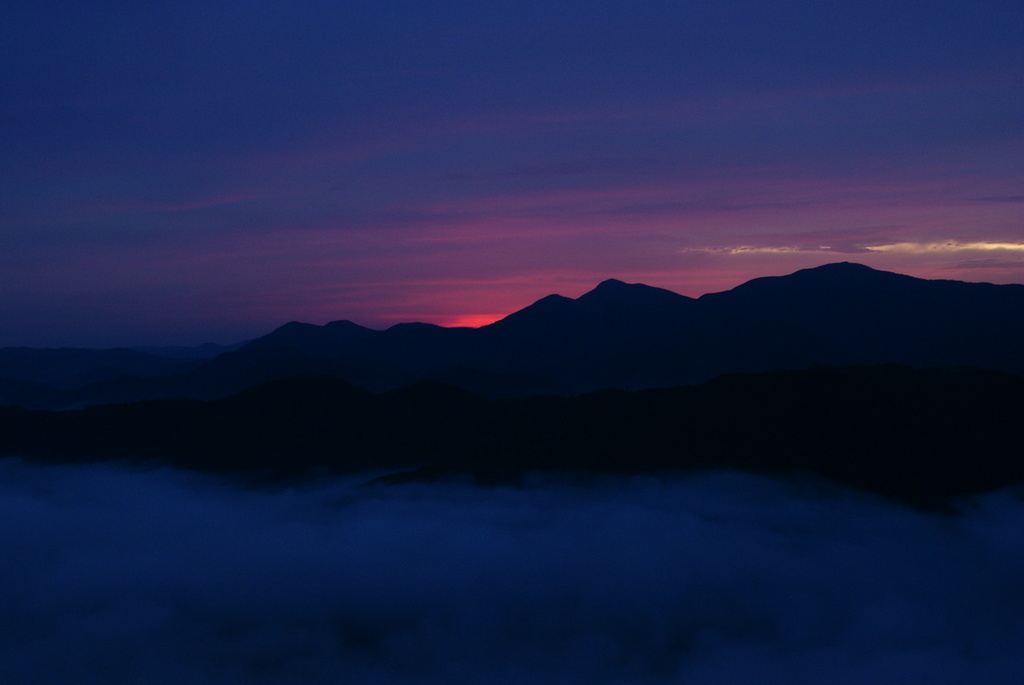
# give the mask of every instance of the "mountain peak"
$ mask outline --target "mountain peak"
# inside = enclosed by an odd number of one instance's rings
[[[828,293],[842,292],[849,294],[856,292],[881,291],[900,283],[905,284],[922,280],[913,277],[872,268],[862,264],[843,261],[800,270],[784,276],[769,276],[752,279],[728,291],[703,295],[700,299],[705,303],[749,297],[754,293],[767,298],[790,298],[799,294],[822,298]]]
[[[873,272],[878,270],[863,264],[847,261],[829,263],[815,267],[802,270],[805,271],[843,271],[852,272],[856,271],[863,272]]]
[[[595,305],[606,306],[614,303],[620,306],[628,306],[637,307],[657,305],[668,306],[676,305],[682,301],[690,301],[690,298],[668,290],[639,283],[630,284],[616,279],[606,279],[598,284],[594,289],[577,298],[576,302],[585,305],[591,306]]]
[[[599,283],[594,290],[608,290],[619,289],[630,285],[620,280],[612,278],[609,278]]]
[[[863,264],[852,262],[842,261],[799,270],[790,275],[790,277],[826,277],[842,279],[867,278],[878,278],[889,279],[894,278],[906,280],[915,278],[905,275],[876,269]]]
[[[358,331],[368,331],[372,330],[346,319],[347,320],[338,320],[332,321],[324,325],[323,328],[330,331],[335,332],[345,331],[349,332]]]

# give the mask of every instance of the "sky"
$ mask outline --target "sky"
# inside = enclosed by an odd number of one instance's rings
[[[616,2],[362,2],[15,2],[7,3],[0,37],[0,346],[108,346],[240,342],[294,319],[319,324],[345,318],[376,329],[411,320],[458,326],[486,324],[553,292],[575,298],[606,278],[647,283],[692,296],[729,289],[749,279],[844,260],[922,277],[1024,283],[1024,6],[1017,0]]]

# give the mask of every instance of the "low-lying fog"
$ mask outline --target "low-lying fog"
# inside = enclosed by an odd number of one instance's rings
[[[667,481],[651,479],[610,480],[580,488],[548,481],[517,489],[454,485],[358,486],[364,479],[334,480],[291,490],[255,491],[174,471],[132,471],[112,466],[40,467],[7,458],[0,466],[0,682],[197,684],[210,683],[728,683],[1021,683],[1024,672],[1024,504],[1005,492],[967,502],[956,516],[926,514],[845,491],[829,491],[740,474],[718,474]]]

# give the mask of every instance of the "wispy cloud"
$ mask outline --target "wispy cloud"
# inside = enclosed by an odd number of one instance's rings
[[[926,243],[908,242],[854,245],[846,244],[791,244],[757,245],[742,244],[731,246],[684,248],[684,251],[704,251],[725,254],[785,254],[842,253],[888,253],[921,254],[979,252],[1024,252],[1024,243],[1004,242],[968,242],[944,241]]]
[[[977,202],[998,203],[1002,203],[1019,204],[1024,203],[1024,195],[1012,195],[1008,196],[990,196],[967,198],[971,201]]]
[[[755,202],[734,198],[712,198],[706,197],[686,200],[638,203],[627,204],[600,210],[596,213],[617,216],[643,216],[673,214],[751,211],[771,209],[794,208],[806,205],[798,201],[771,201]]]
[[[990,269],[1024,271],[1024,260],[1013,261],[993,259],[973,259],[959,262],[949,267],[950,269],[959,270]]]
[[[867,250],[875,252],[893,252],[915,254],[977,252],[975,251],[988,252],[994,251],[1009,252],[1024,252],[1024,242],[970,242],[945,241],[925,243],[904,242],[885,245],[866,246]]]

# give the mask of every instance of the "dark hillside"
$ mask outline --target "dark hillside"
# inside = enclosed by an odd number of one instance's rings
[[[401,478],[471,478],[488,483],[515,483],[529,472],[647,474],[726,468],[778,474],[805,473],[903,501],[931,506],[953,497],[1024,484],[1024,379],[999,372],[963,368],[922,370],[890,365],[728,375],[700,385],[638,391],[604,390],[573,397],[542,396],[492,401],[441,383],[423,383],[376,395],[330,377],[296,377],[270,382],[217,401],[165,400],[101,406],[62,412],[29,411],[11,407],[0,409],[0,454],[46,461],[137,460],[271,479],[320,472],[349,472],[365,469],[417,469]]]

